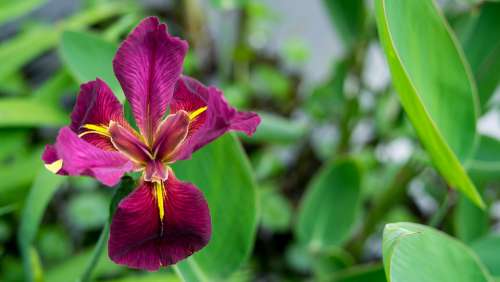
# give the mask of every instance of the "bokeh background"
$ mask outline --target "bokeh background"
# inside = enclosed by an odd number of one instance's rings
[[[0,281],[24,281],[27,263],[31,266],[36,281],[76,281],[92,256],[92,251],[109,216],[109,206],[113,193],[90,178],[73,177],[61,184],[47,183],[54,193],[29,194],[46,184],[40,156],[44,145],[53,142],[59,128],[67,123],[80,83],[108,73],[110,62],[99,60],[101,53],[112,54],[120,41],[145,16],[156,15],[168,24],[170,32],[189,41],[190,47],[184,67],[184,73],[222,89],[229,102],[238,109],[258,111],[263,122],[252,139],[238,135],[249,158],[255,180],[257,227],[248,260],[226,278],[237,281],[385,281],[381,258],[382,228],[386,222],[409,221],[432,225],[471,244],[486,236],[500,247],[500,238],[494,234],[500,230],[499,178],[500,163],[493,162],[475,171],[474,181],[484,195],[489,208],[480,210],[447,185],[431,165],[402,109],[393,88],[385,57],[378,41],[372,1],[336,0],[147,0],[127,1],[81,0],[0,0]],[[498,86],[500,53],[499,30],[500,3],[477,1],[437,1],[464,46],[486,9],[493,20],[488,26],[494,46],[484,61],[491,94]],[[99,281],[178,281],[171,267],[151,275],[114,265],[104,253],[91,277]],[[492,146],[483,157],[490,160],[499,155],[500,121],[498,95],[492,94],[478,121],[478,130]],[[500,251],[486,263],[492,273],[500,275]],[[37,223],[21,222],[31,214],[42,214]],[[479,253],[492,246],[482,243],[477,248]],[[331,175],[327,171],[332,165],[341,167]],[[356,173],[343,166],[356,163]],[[319,238],[307,233],[319,229]],[[354,188],[337,191],[337,186]]]

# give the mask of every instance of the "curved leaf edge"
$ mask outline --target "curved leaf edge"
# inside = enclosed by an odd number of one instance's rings
[[[424,122],[431,128],[431,132],[436,136],[440,150],[452,162],[448,163],[453,167],[453,170],[458,172],[461,177],[460,181],[455,181],[455,176],[451,175],[435,161],[435,157],[431,156],[432,161],[450,185],[455,187],[469,197],[475,204],[484,209],[485,205],[475,186],[468,176],[464,168],[454,153],[444,139],[437,126],[431,118],[422,101],[418,94],[414,96],[417,102],[414,106],[418,112],[424,113]],[[385,0],[376,0],[376,14],[381,15],[382,19],[377,16],[378,28],[384,48],[388,57],[394,55],[398,62],[398,67],[407,83],[410,86],[414,93],[418,93],[410,78],[408,73],[403,64],[399,54],[394,46],[386,15]],[[475,90],[475,84],[471,82],[471,86],[473,91],[474,111],[477,118],[478,113],[478,105],[477,90]],[[474,146],[470,150],[469,157],[473,154],[478,143],[479,137],[476,131],[474,135]],[[469,78],[471,74],[470,67],[467,63],[464,67]],[[405,103],[399,94],[402,106],[406,109]],[[407,115],[414,125],[416,123],[410,115]],[[450,35],[455,46],[458,42]],[[418,135],[421,135],[418,128],[415,126]],[[427,143],[422,140],[421,141],[427,148]],[[436,9],[434,0],[430,0]],[[449,26],[445,24],[445,25],[449,34]],[[463,51],[459,55],[464,59]],[[382,40],[385,36],[387,40]]]

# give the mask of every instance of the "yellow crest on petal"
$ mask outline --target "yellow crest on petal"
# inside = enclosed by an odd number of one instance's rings
[[[49,164],[45,164],[45,168],[51,172],[55,174],[61,169],[63,164],[63,160],[61,159],[58,160],[54,162]]]

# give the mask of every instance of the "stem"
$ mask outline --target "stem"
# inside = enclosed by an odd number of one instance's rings
[[[105,244],[108,239],[109,233],[109,221],[106,221],[106,222],[102,230],[97,243],[93,252],[92,257],[85,270],[82,276],[81,277],[80,282],[86,282],[90,281],[92,274],[93,271],[97,265],[101,257],[102,251],[104,250]]]
[[[451,189],[448,189],[448,191],[445,196],[439,208],[434,214],[429,221],[428,225],[437,228],[442,221],[446,215],[452,205],[452,193]]]

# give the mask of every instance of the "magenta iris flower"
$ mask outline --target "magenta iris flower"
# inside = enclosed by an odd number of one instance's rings
[[[184,40],[168,35],[166,24],[160,24],[157,18],[151,17],[142,21],[121,45],[113,61],[114,72],[121,85],[132,110],[139,132],[126,121],[122,106],[104,81],[97,79],[82,85],[71,118],[71,125],[61,129],[54,145],[48,145],[42,157],[48,169],[55,173],[63,175],[85,175],[93,177],[108,186],[115,186],[126,172],[143,171],[139,186],[120,202],[112,219],[108,246],[110,258],[116,263],[151,271],[178,262],[204,247],[209,242],[211,235],[211,221],[207,203],[202,193],[194,185],[178,180],[169,165],[176,161],[190,158],[192,153],[229,130],[239,130],[251,136],[261,119],[254,113],[237,111],[228,105],[220,90],[214,87],[206,87],[196,80],[181,74],[183,61],[189,45]]]

